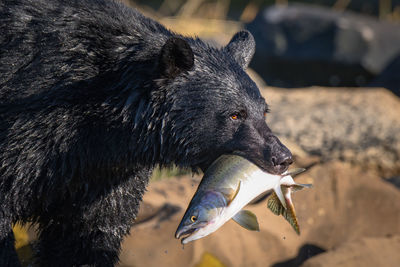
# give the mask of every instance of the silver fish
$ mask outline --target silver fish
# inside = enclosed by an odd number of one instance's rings
[[[185,236],[181,241],[184,244],[202,238],[212,233],[229,220],[232,219],[240,225],[248,230],[259,231],[259,227],[256,216],[250,211],[241,209],[262,193],[273,190],[272,194],[268,198],[268,206],[274,214],[282,215],[292,226],[297,233],[300,233],[297,219],[291,197],[291,192],[300,190],[306,187],[312,187],[308,184],[298,184],[294,182],[292,176],[304,171],[306,169],[295,169],[280,175],[269,174],[263,171],[254,164],[242,157],[234,155],[224,155],[219,158],[208,168],[179,225],[175,234],[176,239]]]

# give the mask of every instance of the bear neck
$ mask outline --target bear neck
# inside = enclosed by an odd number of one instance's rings
[[[132,125],[132,133],[129,151],[130,151],[133,161],[142,163],[148,166],[153,167],[157,165],[170,168],[173,164],[183,168],[195,168],[190,161],[190,145],[187,140],[183,138],[181,122],[177,121],[180,118],[174,116],[172,110],[174,99],[166,99],[165,88],[144,93],[144,96],[138,96],[135,102],[132,97],[129,101],[130,107],[129,109],[130,115],[123,114],[124,120]]]
[[[121,140],[125,140],[126,144],[118,144],[119,150],[114,153],[120,153],[108,158],[112,159],[117,158],[121,159],[121,154],[126,154],[126,160],[133,162],[141,162],[142,166],[154,168],[156,165],[167,167],[174,165],[184,168],[191,168],[195,171],[197,167],[191,161],[191,157],[190,143],[187,139],[183,139],[183,131],[187,130],[186,126],[181,123],[178,117],[174,117],[171,110],[175,102],[179,100],[174,97],[174,93],[173,83],[168,83],[154,77],[154,65],[140,66],[142,72],[141,77],[145,77],[141,80],[138,80],[134,68],[134,64],[129,64],[124,73],[120,78],[114,81],[114,86],[108,99],[102,104],[103,114],[114,114],[109,119],[109,124],[118,124],[123,125],[124,132],[118,132],[117,126],[114,135]],[[109,166],[118,165],[118,162],[110,162]],[[113,141],[115,141],[104,136],[103,139]]]

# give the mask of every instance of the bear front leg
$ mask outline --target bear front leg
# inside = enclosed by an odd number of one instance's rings
[[[37,246],[37,259],[38,266],[92,266],[113,266],[117,263],[122,240],[124,235],[118,232],[120,227],[126,230],[130,226],[124,225],[112,226],[102,222],[93,221],[93,224],[81,225],[79,226],[66,220],[65,222],[55,222],[41,229],[39,240]],[[99,214],[99,219],[103,220],[112,219],[104,217],[104,214]],[[75,220],[78,221],[83,219],[75,217]]]
[[[10,223],[1,216],[0,221],[0,266],[9,267],[13,267],[20,266],[20,263],[17,256],[14,245],[15,241],[13,232],[12,231],[11,223]],[[0,215],[4,215],[3,214],[0,210]]]
[[[143,193],[147,184],[149,172],[140,172],[141,176],[137,174],[117,184],[102,185],[99,183],[90,187],[87,194],[77,194],[77,198],[66,207],[58,207],[41,218],[39,224],[39,239],[37,249],[37,260],[40,266],[78,266],[82,265],[95,266],[113,266],[118,262],[122,240],[128,233],[134,222]]]

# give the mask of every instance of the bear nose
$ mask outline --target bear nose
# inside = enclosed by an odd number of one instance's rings
[[[285,154],[278,158],[274,157],[271,158],[274,167],[280,166],[281,167],[288,167],[291,163],[292,165],[293,161],[291,153],[289,154]]]

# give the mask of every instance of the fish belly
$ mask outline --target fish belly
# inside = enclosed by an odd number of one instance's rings
[[[250,202],[258,196],[263,193],[275,188],[280,182],[281,176],[279,175],[274,175],[266,173],[260,170],[258,170],[248,176],[240,179],[240,190],[233,201],[229,205],[226,209],[224,216],[225,218],[224,223],[230,219]]]

